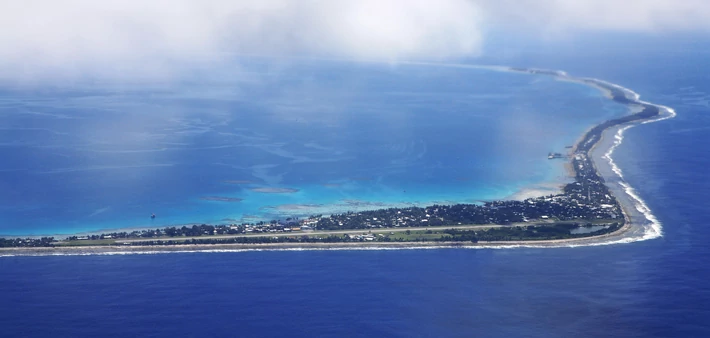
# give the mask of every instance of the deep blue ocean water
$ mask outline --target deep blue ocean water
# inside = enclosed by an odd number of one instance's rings
[[[676,108],[677,118],[630,129],[614,156],[628,182],[632,184],[664,225],[664,238],[622,245],[548,249],[457,249],[369,251],[311,251],[167,254],[153,255],[26,257],[0,257],[0,335],[10,336],[396,336],[508,337],[513,336],[557,337],[710,337],[710,267],[710,231],[706,225],[710,191],[707,169],[710,165],[710,86],[706,42],[659,39],[613,44],[602,48],[589,38],[582,47],[566,49],[550,45],[509,58],[502,57],[488,62],[564,69],[573,74],[602,78],[636,90],[646,100]]]

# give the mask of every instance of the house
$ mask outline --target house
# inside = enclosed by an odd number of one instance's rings
[[[314,219],[312,218],[310,219],[302,220],[301,223],[303,226],[307,226],[312,227],[316,226],[318,222],[318,219]]]

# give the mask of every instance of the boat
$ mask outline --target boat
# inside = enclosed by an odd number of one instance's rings
[[[551,152],[549,153],[548,154],[548,159],[563,158],[564,156],[562,154],[558,153]]]

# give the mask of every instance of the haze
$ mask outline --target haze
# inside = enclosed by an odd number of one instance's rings
[[[20,80],[92,75],[112,77],[171,77],[197,64],[220,62],[235,55],[302,56],[384,61],[421,60],[439,61],[478,56],[486,52],[486,44],[520,34],[537,39],[564,39],[587,31],[634,32],[645,34],[661,34],[677,31],[695,31],[705,33],[710,29],[710,2],[699,0],[633,0],[621,2],[609,0],[564,1],[560,0],[344,0],[335,1],[315,0],[249,0],[235,1],[215,0],[95,1],[81,0],[61,1],[35,0],[31,1],[6,1],[0,4],[0,19],[3,23],[0,33],[0,65],[4,70],[2,78]]]

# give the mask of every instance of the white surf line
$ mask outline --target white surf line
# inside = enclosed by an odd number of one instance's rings
[[[629,129],[638,125],[661,121],[675,117],[677,115],[675,111],[669,107],[640,100],[640,95],[632,90],[609,82],[597,79],[590,79],[615,88],[623,92],[628,99],[637,103],[653,106],[659,109],[659,113],[660,117],[639,122],[633,122],[629,124],[620,126],[615,135],[613,143],[604,155],[600,156],[607,161],[612,171],[618,176],[619,180],[618,184],[622,187],[623,191],[630,197],[635,208],[639,212],[645,217],[648,222],[644,227],[644,234],[639,237],[624,238],[616,241],[609,242],[609,244],[620,243],[627,243],[658,238],[663,236],[662,224],[652,212],[645,201],[639,196],[637,192],[625,179],[621,168],[617,165],[612,156],[617,147],[622,144],[624,137],[624,132]]]
[[[641,95],[630,89],[614,83],[594,78],[586,78],[571,76],[566,72],[559,70],[528,68],[515,69],[515,67],[484,65],[450,64],[445,64],[421,62],[408,62],[403,64],[430,66],[435,66],[477,69],[484,69],[494,71],[513,72],[532,75],[544,75],[578,82],[597,89],[604,89],[583,80],[590,80],[620,90],[626,98],[640,105],[645,104],[658,108],[660,117],[639,122],[633,122],[619,127],[612,145],[602,157],[608,162],[612,170],[619,178],[619,184],[632,201],[634,208],[646,218],[649,224],[641,224],[644,228],[644,234],[639,237],[625,237],[618,240],[602,241],[595,243],[561,245],[559,247],[604,245],[648,240],[658,238],[663,236],[662,224],[652,212],[645,201],[639,196],[634,188],[625,181],[622,171],[614,161],[612,157],[613,152],[623,141],[623,135],[625,131],[638,125],[662,121],[677,116],[675,110],[669,107],[640,100]],[[542,72],[544,73],[535,73],[535,71]]]
[[[638,240],[646,240],[658,238],[663,236],[663,229],[662,224],[652,212],[645,201],[640,197],[635,189],[625,180],[622,169],[615,163],[612,157],[615,150],[623,141],[625,131],[638,125],[662,121],[677,116],[675,110],[669,107],[645,101],[640,100],[640,95],[632,90],[616,84],[597,79],[591,79],[615,88],[623,92],[626,97],[630,100],[638,103],[653,106],[659,109],[659,117],[649,120],[633,123],[620,127],[614,137],[614,142],[612,145],[602,157],[607,161],[611,169],[620,179],[618,183],[622,188],[625,193],[629,196],[634,204],[635,209],[643,215],[649,223],[644,226],[645,230],[643,235]]]
[[[515,69],[515,67],[459,64],[444,64],[420,62],[410,62],[405,64],[428,66],[437,66],[476,69],[484,69],[494,71],[513,72],[532,75],[544,75],[578,82],[597,89],[604,89],[583,80],[589,80],[612,87],[621,91],[627,99],[640,105],[645,104],[658,108],[660,117],[652,119],[619,126],[612,145],[602,157],[607,161],[613,172],[620,178],[618,183],[631,200],[635,209],[646,218],[649,224],[642,224],[645,233],[641,236],[626,237],[616,240],[603,241],[592,243],[559,245],[559,247],[589,246],[636,242],[658,238],[663,236],[662,224],[652,212],[645,201],[641,198],[633,187],[624,179],[622,171],[614,161],[612,157],[613,152],[623,141],[623,135],[625,131],[638,125],[662,121],[677,116],[675,110],[669,107],[645,101],[640,100],[641,95],[630,89],[610,82],[594,78],[586,78],[571,76],[566,72],[559,70],[528,68]],[[528,247],[526,244],[520,247]],[[537,71],[543,73],[535,73]]]
[[[677,114],[672,108],[643,101],[637,100],[640,103],[652,105],[658,108],[661,112],[665,112],[665,115],[658,118],[628,125],[622,127],[617,131],[613,145],[609,149],[601,158],[606,159],[612,170],[620,179],[618,183],[623,189],[626,194],[631,198],[637,211],[643,214],[645,218],[649,221],[649,225],[640,240],[645,240],[657,238],[663,236],[662,224],[652,212],[644,200],[640,197],[632,186],[625,181],[622,171],[615,162],[612,157],[614,151],[622,142],[624,138],[623,135],[625,131],[640,124],[644,124],[661,121],[675,117]]]

